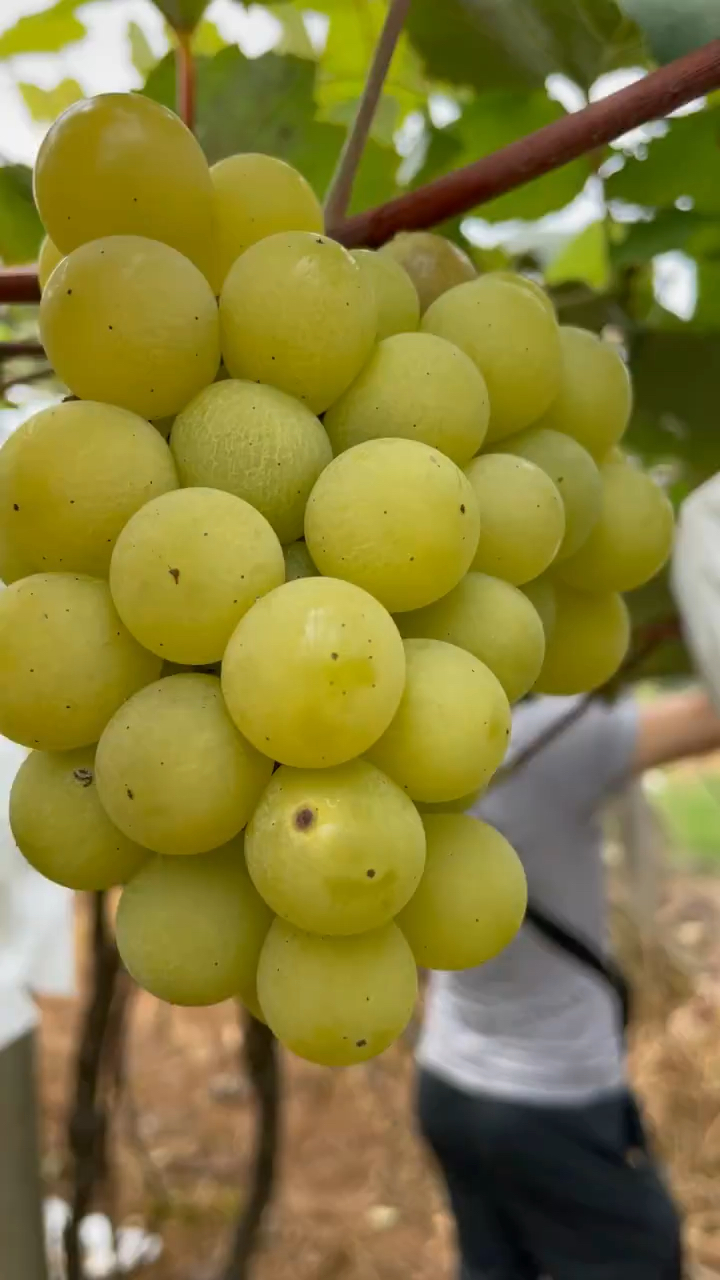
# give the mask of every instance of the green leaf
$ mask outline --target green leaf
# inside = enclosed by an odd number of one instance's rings
[[[228,41],[223,38],[215,24],[204,18],[193,33],[192,42],[192,51],[195,56],[213,57],[228,45]]]
[[[620,267],[646,263],[659,254],[675,250],[686,250],[692,254],[711,253],[715,246],[720,252],[720,219],[672,208],[660,210],[651,221],[643,221],[632,224],[614,224],[614,230],[622,235],[611,245],[610,256],[614,267]]]
[[[677,459],[683,464],[691,483],[695,484],[715,473],[720,466],[720,435],[717,430],[717,406],[720,401],[720,366],[717,336],[700,334],[685,326],[672,331],[657,330],[641,332],[632,341],[630,364],[634,385],[635,407],[627,441],[628,448],[636,450],[646,461]]]
[[[545,272],[546,283],[552,286],[571,281],[583,281],[599,292],[608,287],[610,275],[606,227],[603,219],[590,224],[565,246],[551,262]]]
[[[642,29],[655,59],[662,63],[670,61],[720,36],[720,0],[662,0],[619,0],[620,6]]]
[[[127,33],[133,65],[142,76],[146,77],[158,60],[153,52],[143,29],[136,22],[130,21]]]
[[[692,197],[695,213],[720,213],[720,184],[717,180],[718,156],[720,145],[720,107],[715,107],[672,120],[667,135],[650,142],[646,159],[628,158],[623,169],[610,177],[606,183],[607,198],[620,199],[654,208],[669,208],[681,197]]]
[[[290,3],[279,3],[267,6],[269,10],[282,25],[282,33],[276,52],[315,61],[317,56],[304,23],[302,13]]]
[[[44,231],[34,204],[32,192],[32,170],[24,165],[8,165],[0,169],[0,257],[7,264],[24,264],[35,262]]]
[[[18,87],[33,119],[39,122],[52,122],[66,109],[84,96],[81,86],[75,79],[64,79],[56,85],[54,89],[47,90],[32,84],[20,82]]]
[[[190,33],[196,28],[208,5],[209,0],[153,0],[154,4],[162,13],[175,32],[182,33]]]
[[[387,6],[384,0],[365,0],[360,4],[339,1],[328,7],[330,22],[326,45],[319,64],[316,98],[324,118],[329,118],[328,113],[336,104],[349,101],[355,103],[361,96],[374,50],[386,16]],[[419,58],[404,32],[397,43],[384,85],[383,95],[398,104],[403,115],[412,110],[425,109],[428,89]]]
[[[21,18],[15,24],[0,35],[0,60],[28,53],[43,52],[54,53],[71,43],[82,39],[87,33],[86,27],[76,16],[75,11],[83,0],[58,0],[51,7]]]

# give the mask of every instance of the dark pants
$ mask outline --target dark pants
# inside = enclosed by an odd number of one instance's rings
[[[682,1272],[678,1214],[649,1154],[638,1110],[629,1094],[617,1094],[588,1105],[559,1107],[522,1104],[463,1092],[428,1073],[420,1073],[419,1114],[422,1131],[440,1162],[456,1221],[462,1262],[461,1280],[608,1280],[680,1280]]]

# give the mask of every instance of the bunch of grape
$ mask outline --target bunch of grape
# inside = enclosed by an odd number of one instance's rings
[[[21,425],[0,451],[0,645],[0,732],[31,749],[12,786],[11,821],[17,844],[39,872],[75,890],[123,887],[116,920],[119,951],[131,975],[154,995],[177,1004],[205,1004],[237,996],[297,1054],[331,1066],[359,1062],[384,1050],[407,1025],[416,999],[417,967],[460,969],[483,963],[510,942],[522,921],[527,891],[520,860],[502,835],[463,813],[492,778],[507,751],[511,704],[532,690],[568,694],[602,685],[621,665],[630,631],[621,595],[656,573],[668,554],[673,521],[667,499],[617,448],[631,411],[628,374],[616,351],[586,331],[559,327],[550,300],[533,281],[502,272],[480,277],[462,252],[436,235],[402,235],[381,251],[350,253],[324,235],[322,209],[301,174],[268,155],[235,155],[209,168],[196,140],[175,115],[141,96],[108,94],[73,106],[51,127],[36,161],[35,197],[48,234],[41,260],[41,334],[48,356],[71,396]]]

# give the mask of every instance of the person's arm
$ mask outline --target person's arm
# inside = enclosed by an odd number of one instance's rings
[[[698,689],[662,696],[637,706],[637,731],[631,765],[634,774],[685,758],[704,755],[720,748],[720,716],[707,695]]]

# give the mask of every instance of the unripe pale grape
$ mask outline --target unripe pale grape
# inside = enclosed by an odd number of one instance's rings
[[[305,516],[305,537],[313,559],[321,573],[348,580],[368,591],[393,612],[419,608],[451,590],[469,568],[477,547],[480,519],[474,492],[463,472],[446,456],[420,442],[401,439],[378,439],[354,446],[334,459],[319,478],[309,498]]]
[[[423,609],[398,616],[398,626],[403,636],[442,640],[466,650],[487,666],[500,682],[511,705],[522,697],[533,687],[542,666],[545,649],[544,629],[538,613],[524,594],[505,580],[470,571],[448,595]]]
[[[510,711],[506,694],[490,669],[460,647],[432,639],[410,639],[405,641],[407,672],[405,689],[397,712],[387,731],[367,753],[369,759],[404,788],[413,800],[433,803],[455,799],[484,786],[501,762],[510,736]]]
[[[131,633],[149,650],[178,663],[205,664],[220,660],[234,628],[256,599],[286,580],[282,548],[268,521],[252,506],[229,493],[216,489],[190,488],[176,491],[148,503],[131,518],[117,541],[110,569],[110,587],[117,610]]]
[[[284,547],[285,571],[286,582],[293,581],[298,578],[318,576],[318,571],[311,557],[304,539],[299,539]]]
[[[531,582],[523,584],[520,589],[533,605],[541,619],[547,644],[554,628],[556,613],[556,602],[554,582],[547,572]]]
[[[484,380],[474,364],[459,348],[432,334],[416,333],[399,333],[380,343],[354,382],[326,413],[323,421],[336,454],[369,439],[399,437],[419,441],[444,453],[461,467],[479,450],[485,436],[489,415],[489,401]]]
[[[43,293],[40,308],[40,332],[48,357],[60,379],[81,399],[109,402],[153,420],[175,413],[214,378],[220,360],[218,311],[210,286],[192,262],[167,245],[142,237],[118,235],[90,242],[74,250],[57,266]]]
[[[408,901],[419,884],[425,861],[425,837],[419,813],[403,791],[376,767],[361,759],[331,769],[297,770],[284,766],[275,772],[252,817],[246,836],[247,866],[257,890],[277,915],[309,933],[338,935],[359,933],[385,925]]]
[[[37,267],[39,288],[43,290],[52,272],[64,256],[58,249],[49,236],[45,236],[40,247]]]
[[[489,277],[509,283],[525,289],[542,304],[551,316],[556,320],[556,312],[553,302],[546,290],[535,280],[520,273],[506,270],[499,270],[484,274],[484,279]]]
[[[547,409],[539,425],[568,434],[586,448],[594,458],[601,459],[622,436],[628,424],[632,406],[632,390],[628,368],[615,348],[587,330],[570,326],[561,326],[559,330],[562,355],[562,375],[557,395]]]
[[[98,798],[94,775],[95,747],[87,747],[72,751],[52,752],[32,751],[20,767],[10,791],[9,816],[14,839],[28,862],[41,874],[54,882],[76,891],[103,891],[130,879],[150,856],[148,851],[131,841],[111,823]]]
[[[319,420],[305,405],[275,388],[244,381],[227,380],[206,388],[176,419],[171,436],[171,446],[183,485],[205,486],[226,490],[256,507],[271,524],[282,543],[301,537],[306,503],[314,482],[332,457],[331,446]]]
[[[70,106],[52,125],[41,144],[34,170],[34,196],[43,222],[58,248],[65,254],[87,242],[114,235],[141,236],[170,245],[202,267],[207,262],[213,227],[212,188],[209,170],[201,148],[191,132],[172,111],[137,93],[110,93],[84,99]]]
[[[182,1006],[202,1006],[237,997],[253,1006],[258,959],[272,919],[272,914],[254,889],[244,862],[242,837],[237,837],[221,848],[189,858],[153,857],[123,891],[116,919],[117,946],[124,964],[139,985],[163,1001]]]
[[[17,540],[13,535],[11,521],[0,519],[0,581],[7,586],[35,572],[34,566],[29,560],[19,549],[17,545]]]
[[[484,822],[462,814],[436,814],[423,817],[427,838],[427,856],[426,869],[417,891],[396,921],[407,938],[418,964],[427,969],[462,970],[473,968],[493,958],[511,942],[521,926],[527,903],[527,885],[523,866],[515,851],[504,836]]]
[[[70,401],[51,406],[25,421],[0,448],[0,519],[16,547],[36,571],[61,570],[106,576],[115,540],[128,519],[150,499],[177,488],[178,479],[171,453],[157,431],[144,419],[119,407],[90,401]]]
[[[674,521],[672,505],[662,490],[647,474],[623,460],[605,463],[600,470],[603,488],[601,514],[587,540],[575,555],[558,566],[557,575],[564,582],[580,590],[629,592],[648,582],[666,563],[672,548]]]
[[[235,261],[249,246],[273,234],[291,231],[324,232],[324,221],[322,207],[309,184],[300,172],[279,158],[261,153],[243,153],[226,157],[211,167],[210,174],[213,188],[215,225],[215,266],[213,278],[216,293],[220,293],[224,280]]]
[[[541,468],[554,483],[562,499],[565,512],[565,534],[557,556],[562,559],[574,553],[586,540],[599,517],[602,498],[602,486],[597,466],[588,452],[568,435],[544,428],[532,428],[503,442],[503,451],[523,457]]]
[[[552,695],[572,695],[590,691],[603,685],[618,671],[628,651],[630,640],[630,622],[627,608],[621,596],[614,593],[593,594],[581,592],[555,581],[556,613],[554,629],[547,644],[544,664],[535,686],[537,692]]]
[[[257,979],[258,997],[268,1024],[282,1044],[303,1059],[325,1066],[347,1066],[373,1058],[389,1047],[410,1022],[417,997],[417,971],[409,945],[394,922],[366,933],[345,937],[322,937],[301,931],[276,918],[270,929],[260,956]]]
[[[426,313],[422,325],[424,331],[438,334],[459,346],[475,361],[487,384],[490,401],[490,418],[487,441],[496,441],[521,430],[543,413],[557,393],[560,380],[560,347],[558,326],[552,313],[527,289],[490,275],[457,287],[439,298]]]
[[[315,413],[322,413],[350,385],[369,355],[376,335],[376,308],[373,290],[364,272],[342,246],[322,236],[300,231],[272,235],[252,246],[236,261],[225,280],[220,301],[223,359],[232,377],[270,384],[305,402]]]
[[[237,732],[224,705],[218,677],[204,674],[178,674],[148,685],[121,707],[102,733],[96,755],[96,779],[101,801],[113,822],[128,836],[154,852],[176,855],[204,853],[232,838],[247,822],[272,771],[272,762],[258,752]]]
[[[373,289],[377,312],[377,339],[382,340],[394,334],[417,330],[420,318],[420,305],[417,292],[408,274],[399,263],[387,255],[383,256],[371,250],[360,249],[353,251],[351,255],[365,273]]]
[[[92,577],[67,574],[39,574],[24,578],[0,592],[0,733],[23,745],[49,751],[68,750],[95,742],[112,715],[123,702],[159,674],[161,659],[143,649],[124,627],[114,607],[107,583]]]
[[[526,458],[500,453],[490,453],[472,460],[465,469],[476,495],[481,514],[481,532],[472,568],[520,585],[538,576],[552,563],[560,548],[565,532],[565,510],[558,488],[544,471]]]
[[[380,256],[391,258],[400,264],[410,277],[418,294],[421,312],[425,312],[434,300],[452,287],[477,278],[477,272],[469,256],[456,244],[445,237],[431,232],[422,231],[418,232],[401,232],[379,250]]]
[[[229,710],[239,729],[257,748],[278,761],[301,768],[318,768],[341,764],[364,752],[385,731],[397,709],[405,681],[405,655],[399,632],[386,609],[365,592],[345,581],[309,576],[285,584],[258,601],[239,623],[230,641],[223,660],[222,687]]]

